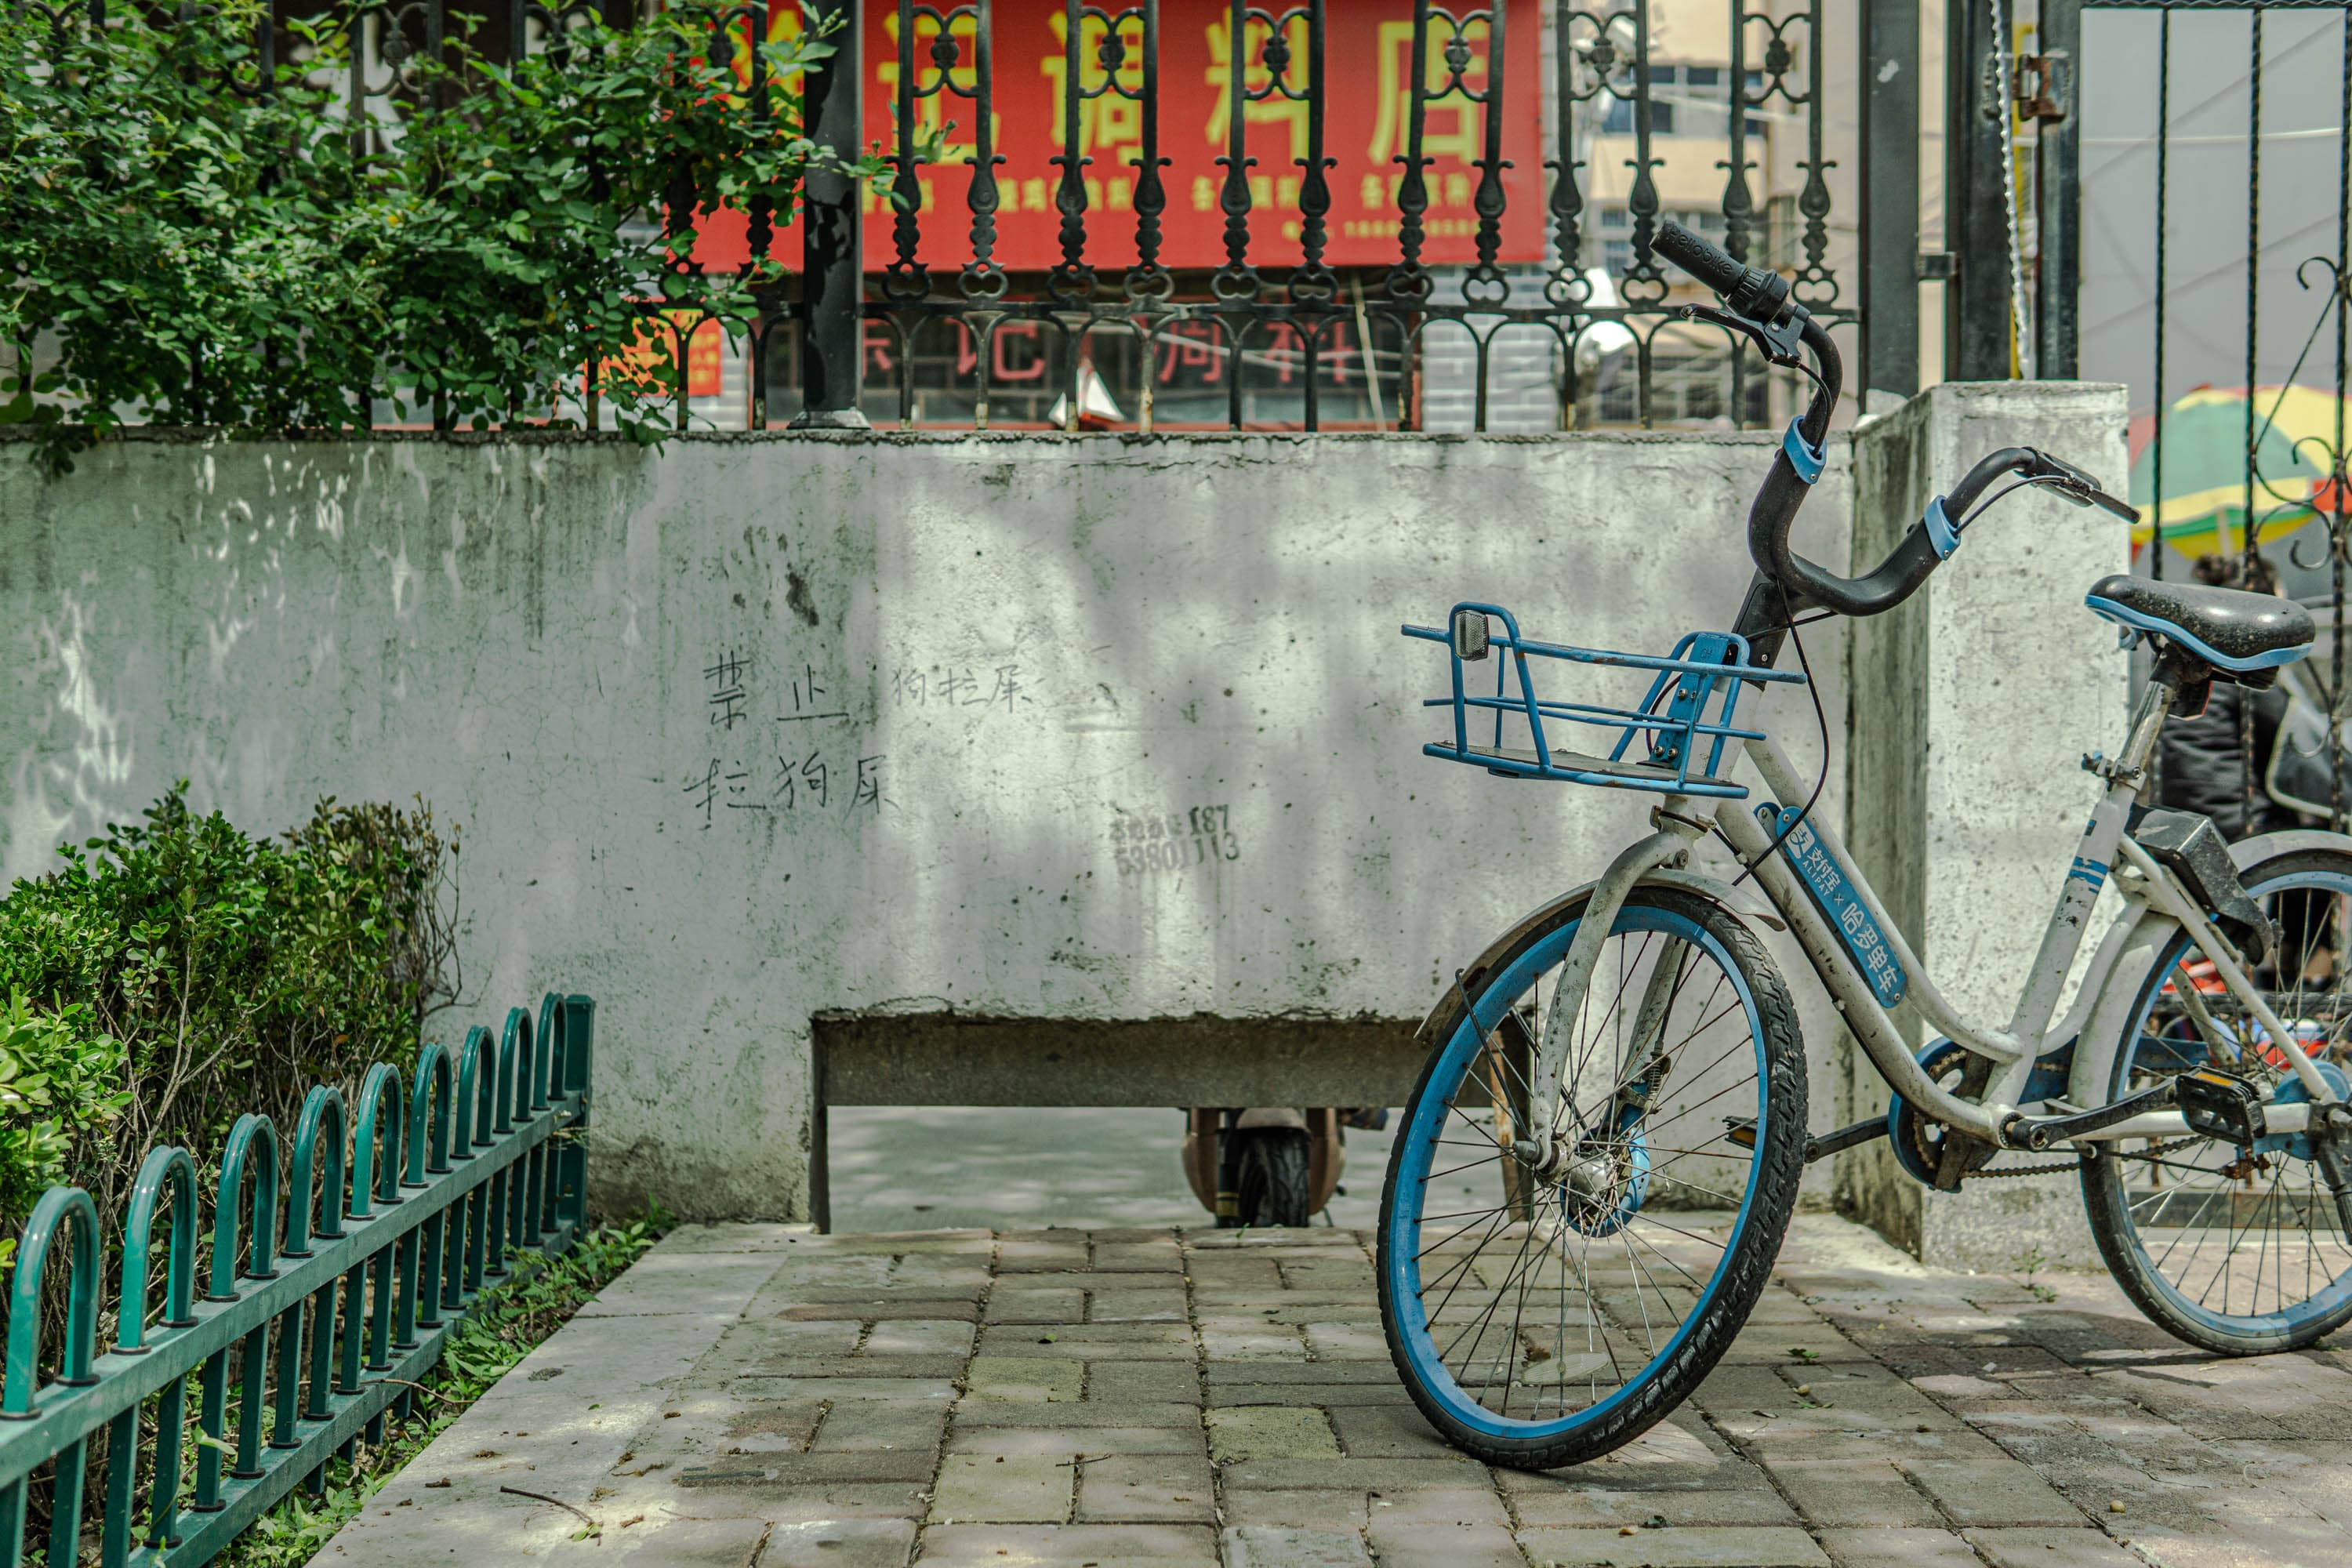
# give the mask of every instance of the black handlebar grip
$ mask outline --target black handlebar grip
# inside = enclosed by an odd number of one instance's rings
[[[1719,295],[1728,296],[1743,289],[1748,269],[1723,250],[1670,219],[1663,222],[1653,247],[1655,252]]]

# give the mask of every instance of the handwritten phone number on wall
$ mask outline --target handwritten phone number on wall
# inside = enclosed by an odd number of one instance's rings
[[[1147,875],[1238,860],[1242,857],[1237,837],[1230,826],[1230,806],[1221,805],[1192,807],[1183,812],[1141,813],[1120,811],[1111,823],[1110,837],[1114,861],[1120,875]]]

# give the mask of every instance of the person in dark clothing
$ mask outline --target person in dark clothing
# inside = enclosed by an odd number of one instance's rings
[[[2216,679],[2201,715],[2169,719],[2160,738],[2160,805],[2210,817],[2228,840],[2235,841],[2256,834],[2311,825],[2302,815],[2273,803],[2263,784],[2289,700],[2278,685],[2259,691]],[[2330,902],[2306,894],[2279,896],[2271,913],[2280,928],[2283,949],[2303,956],[2304,979],[2315,983],[2331,976],[2335,968]],[[2196,562],[2193,573],[2201,584],[2276,594],[2276,573],[2265,560],[2238,556],[2206,555]],[[2251,709],[2252,752],[2247,752],[2245,718]]]

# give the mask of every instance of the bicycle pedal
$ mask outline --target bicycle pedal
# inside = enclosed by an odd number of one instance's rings
[[[2189,1129],[2194,1132],[2249,1148],[2265,1131],[2261,1089],[2246,1079],[2208,1066],[2181,1075],[2173,1081],[2176,1098]]]
[[[1725,1141],[1745,1150],[1753,1150],[1758,1142],[1755,1118],[1725,1118]]]

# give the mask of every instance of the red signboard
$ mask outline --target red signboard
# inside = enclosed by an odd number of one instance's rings
[[[1413,0],[1331,0],[1327,26],[1325,155],[1332,160],[1326,259],[1336,266],[1383,265],[1398,258],[1396,197],[1410,124]],[[1060,0],[995,0],[992,36],[995,151],[999,153],[995,260],[1009,271],[1043,270],[1062,259],[1055,195],[1065,140],[1066,14]],[[1164,158],[1161,262],[1172,268],[1214,268],[1226,260],[1221,193],[1231,113],[1231,7],[1213,0],[1161,0],[1159,150]],[[1086,260],[1112,273],[1137,259],[1135,198],[1143,130],[1141,104],[1120,94],[1142,89],[1139,20],[1124,23],[1125,58],[1114,82],[1101,58],[1107,22],[1087,16],[1081,48],[1079,138],[1087,196]],[[1423,140],[1428,202],[1423,260],[1442,264],[1474,261],[1486,106],[1447,87],[1449,25],[1433,21],[1426,50],[1429,89]],[[1507,0],[1506,69],[1500,87],[1505,198],[1500,260],[1541,260],[1544,220],[1537,0]],[[1275,92],[1244,103],[1252,198],[1250,261],[1277,270],[1299,259],[1299,192],[1308,147],[1307,105]],[[919,129],[943,132],[940,163],[921,168],[920,261],[950,273],[971,255],[969,191],[976,112],[972,100],[943,90],[916,101]],[[895,0],[869,0],[864,40],[866,141],[895,150],[900,25]],[[866,192],[866,267],[879,271],[897,256],[887,175]],[[741,217],[719,213],[707,222],[697,255],[709,266],[738,265],[747,255]],[[1483,95],[1491,88],[1488,27],[1483,21],[1467,29],[1466,87]],[[1268,87],[1263,56],[1269,23],[1251,20],[1244,48],[1245,93]],[[940,24],[918,13],[914,55],[919,89],[940,80],[932,51]],[[1294,16],[1285,32],[1292,62],[1284,80],[1299,91],[1307,73],[1307,21]],[[973,20],[958,17],[956,87],[973,86]],[[797,5],[776,5],[770,28],[779,37],[799,27]],[[798,259],[789,229],[777,241],[782,259]]]

